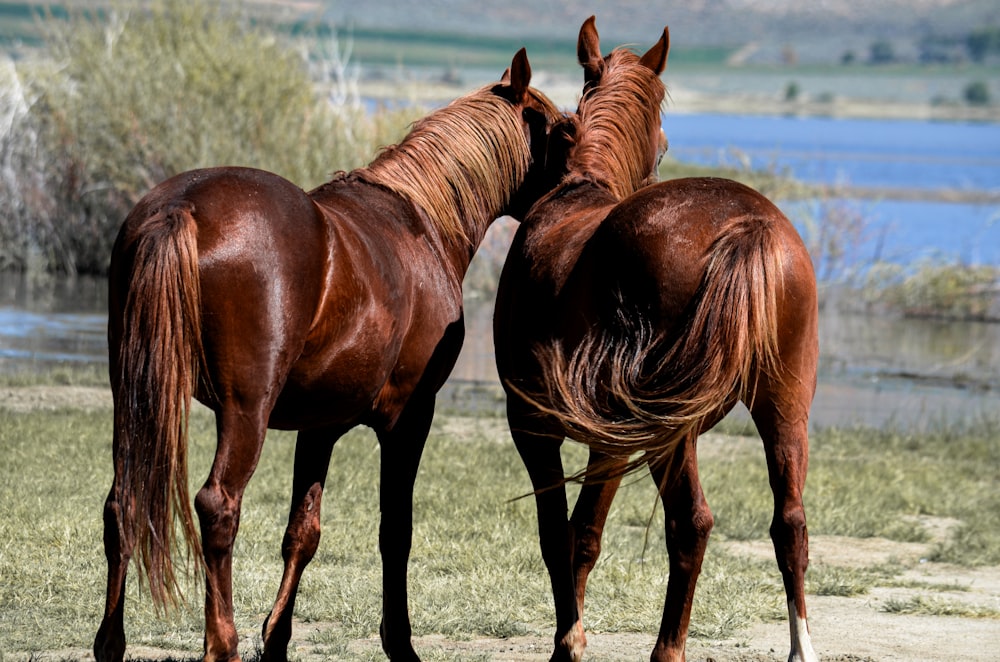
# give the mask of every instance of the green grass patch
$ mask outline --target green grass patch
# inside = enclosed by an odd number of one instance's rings
[[[993,608],[934,597],[922,596],[916,596],[911,598],[887,600],[881,610],[891,614],[961,617],[970,618],[1000,618],[1000,611]]]
[[[90,363],[67,363],[55,365],[47,365],[43,367],[29,366],[23,368],[15,367],[9,370],[0,371],[0,386],[11,387],[42,386],[69,386],[110,387],[107,365]]]
[[[428,442],[415,494],[415,533],[410,566],[411,614],[416,635],[439,634],[455,639],[547,634],[553,625],[549,584],[538,549],[534,508],[527,476],[500,422],[490,418],[438,417]],[[109,410],[12,413],[0,408],[0,499],[5,509],[0,534],[0,637],[6,651],[27,653],[89,647],[102,609],[106,565],[101,547],[101,507],[111,479]],[[997,427],[983,425],[966,430],[915,435],[867,430],[828,430],[815,433],[806,500],[811,533],[917,539],[923,534],[906,517],[921,514],[961,519],[956,540],[936,547],[935,560],[974,565],[1000,563],[998,466]],[[360,428],[344,437],[335,449],[323,505],[323,541],[303,580],[295,615],[304,622],[321,624],[310,643],[341,659],[367,659],[345,652],[352,640],[376,637],[380,618],[381,564],[377,549],[379,447],[372,433]],[[717,543],[727,539],[766,540],[772,509],[763,456],[754,445],[736,441],[734,453],[714,453],[702,460],[702,480],[718,521],[695,598],[691,632],[695,637],[723,638],[758,622],[784,619],[784,598],[774,561],[734,555]],[[661,516],[649,477],[638,476],[621,491],[610,516],[602,558],[588,587],[588,629],[597,632],[656,632],[667,578]],[[254,641],[275,594],[281,572],[280,543],[286,519],[292,472],[294,435],[271,432],[245,499],[234,565],[236,628],[249,641]],[[130,582],[126,616],[130,643],[198,654],[202,639],[201,587],[193,580],[186,587],[190,605],[165,619],[156,615],[144,590]],[[896,566],[849,569],[815,565],[808,575],[810,593],[857,596],[878,585],[893,585]],[[215,447],[214,419],[200,407],[192,419],[191,471],[193,491],[207,473]],[[563,452],[568,468],[578,468],[587,458],[582,448],[569,444]],[[907,603],[894,607],[900,613],[917,607]]]
[[[812,594],[824,596],[849,597],[867,594],[873,586],[896,582],[893,579],[902,568],[895,566],[875,566],[859,568],[820,564],[812,564],[809,569],[807,580],[807,591]]]

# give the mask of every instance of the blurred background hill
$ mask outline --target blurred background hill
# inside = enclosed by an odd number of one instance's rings
[[[464,35],[472,45],[481,37],[485,47],[497,42],[571,43],[581,22],[591,14],[597,15],[602,37],[608,42],[645,44],[663,23],[671,26],[674,53],[680,60],[688,60],[691,51],[707,50],[726,55],[731,64],[835,63],[851,52],[860,60],[868,58],[873,43],[886,42],[893,52],[881,54],[900,61],[967,59],[963,46],[970,35],[989,27],[1000,27],[1000,5],[994,0],[883,0],[861,3],[851,0],[825,0],[805,3],[798,0],[692,0],[674,3],[652,3],[647,0],[595,0],[587,4],[571,0],[511,0],[500,3],[485,3],[478,0],[426,0],[418,4],[405,0],[370,0],[362,3],[339,0],[240,0],[229,3],[289,25],[321,25],[368,35],[385,33],[385,44],[404,41],[402,34],[425,43]],[[70,8],[105,10],[147,4],[141,0],[83,0],[10,2],[0,0],[0,42],[9,45],[36,41],[35,15],[49,11],[58,15]],[[393,58],[401,51],[390,47],[381,57]]]
[[[351,76],[367,98],[447,98],[496,77],[517,49],[526,45],[536,76],[535,82],[563,104],[572,104],[579,85],[574,45],[581,21],[595,13],[605,47],[624,44],[642,48],[653,43],[663,25],[670,25],[672,46],[666,79],[677,111],[776,112],[833,115],[997,119],[989,103],[1000,97],[1000,4],[993,0],[883,0],[863,3],[852,0],[693,0],[671,4],[635,0],[511,0],[497,4],[471,0],[426,0],[418,4],[405,0],[235,0],[225,3],[293,38],[329,41],[344,67],[330,76]],[[110,12],[148,5],[148,0],[81,0],[12,2],[0,0],[0,47],[17,55],[42,44],[38,15],[47,12],[59,18],[75,11]]]
[[[935,39],[942,41],[959,40],[985,25],[1000,25],[1000,5],[993,0],[881,0],[877,2],[857,2],[853,0],[827,0],[811,2],[796,0],[695,0],[671,3],[653,3],[646,0],[598,0],[587,4],[571,0],[517,0],[500,3],[485,3],[472,0],[428,0],[417,7],[405,0],[390,0],[375,2],[332,2],[266,3],[288,7],[293,11],[318,12],[325,18],[343,26],[461,33],[488,36],[520,36],[538,38],[572,38],[585,17],[596,13],[603,38],[614,43],[645,43],[660,24],[670,24],[676,50],[717,48],[744,55],[745,62],[777,63],[788,57],[787,48],[795,49],[801,62],[834,62],[851,50],[864,55],[873,41],[890,40],[901,57],[917,58],[921,43]]]

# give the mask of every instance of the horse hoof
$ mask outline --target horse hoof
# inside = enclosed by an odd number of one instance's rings
[[[380,624],[379,630],[383,651],[391,662],[420,662],[420,659],[413,648],[409,636],[401,642],[395,642],[391,641],[391,637],[387,635],[387,629],[383,620]]]
[[[583,658],[583,654],[587,644],[585,632],[581,621],[577,621],[567,634],[563,638],[557,642],[556,647],[549,662],[580,662]]]
[[[123,662],[126,645],[123,637],[107,637],[103,631],[99,631],[94,643],[93,651],[96,662]]]

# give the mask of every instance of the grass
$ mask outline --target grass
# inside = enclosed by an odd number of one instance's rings
[[[43,367],[37,367],[30,364],[22,368],[15,368],[0,372],[0,387],[18,387],[55,385],[62,386],[109,387],[108,369],[106,365],[90,363],[74,363],[68,362],[63,364]]]
[[[890,599],[882,606],[882,611],[892,614],[911,614],[933,616],[945,616],[971,618],[1000,618],[1000,610],[979,605],[973,605],[931,596],[917,596],[912,598],[900,599]]]
[[[414,542],[410,565],[411,613],[416,636],[435,633],[451,639],[549,634],[552,620],[548,584],[537,547],[533,500],[515,498],[529,491],[527,476],[498,418],[441,417],[435,422],[417,481]],[[100,524],[101,505],[110,480],[110,418],[108,410],[14,413],[0,408],[0,498],[5,514],[0,523],[0,646],[7,654],[89,648],[102,609],[104,572]],[[927,515],[960,519],[955,538],[934,547],[932,560],[965,565],[1000,564],[1000,454],[995,423],[918,435],[864,429],[820,431],[814,435],[806,502],[812,535],[880,536],[905,542],[927,538],[910,516]],[[314,627],[308,645],[336,659],[370,659],[352,649],[350,642],[375,638],[380,617],[380,561],[377,550],[377,485],[379,447],[367,429],[348,433],[334,452],[323,512],[324,540],[302,583],[296,616]],[[691,628],[692,637],[723,639],[757,622],[784,619],[784,598],[774,562],[730,554],[720,540],[766,540],[771,508],[763,456],[749,440],[702,459],[702,480],[718,521],[699,584]],[[639,479],[621,492],[610,517],[604,552],[588,592],[588,629],[606,632],[654,632],[658,627],[666,579],[662,529],[647,527],[655,500],[648,479]],[[271,432],[245,500],[234,564],[237,628],[246,641],[255,641],[281,576],[280,543],[286,516],[294,445],[292,434]],[[166,618],[158,617],[134,581],[129,586],[127,621],[130,643],[195,654],[201,646],[200,586],[188,585],[189,606]],[[891,586],[902,565],[844,569],[814,564],[808,576],[810,593],[839,596],[863,595],[874,586]],[[214,447],[214,421],[200,408],[192,419],[191,476],[196,483],[206,475]],[[954,608],[937,597],[886,605],[894,613],[948,612]],[[566,465],[577,467],[586,459],[581,448],[566,446]],[[431,660],[455,659],[451,653],[427,651]]]

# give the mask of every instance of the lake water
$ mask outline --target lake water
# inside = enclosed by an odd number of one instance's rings
[[[801,181],[886,191],[874,198],[841,201],[863,213],[868,222],[865,241],[858,246],[854,258],[862,263],[877,259],[901,263],[932,259],[971,264],[1000,264],[1000,123],[844,119],[803,117],[774,117],[668,113],[664,121],[672,158],[682,162],[788,172]],[[916,201],[892,195],[911,190],[939,194],[976,192],[989,202],[965,203]],[[780,203],[793,222],[816,213],[815,202]]]
[[[822,313],[820,384],[813,410],[813,422],[818,425],[895,424],[910,428],[998,415],[997,394],[1000,390],[1000,324],[949,323],[841,313],[831,304]],[[805,180],[825,182],[846,177],[854,187],[914,187],[940,189],[966,186],[993,192],[1000,192],[1000,125],[746,117],[669,115],[665,122],[674,158],[710,163],[722,162],[738,149],[756,164],[786,167]],[[0,370],[33,370],[63,363],[106,363],[106,283],[100,279],[32,279],[0,273]],[[993,204],[959,204],[882,199],[853,201],[875,225],[870,242],[859,247],[859,261],[873,255],[906,263],[929,255],[1000,266],[1000,208]],[[491,333],[492,299],[467,300],[467,343],[443,400],[471,384],[484,387],[488,407],[495,407],[496,378]],[[794,205],[782,205],[794,217]]]
[[[680,161],[743,167],[787,169],[796,177],[808,182],[905,189],[949,189],[1000,192],[1000,123],[843,119],[811,117],[693,114],[668,114],[664,118],[664,128],[669,140],[669,154]]]

